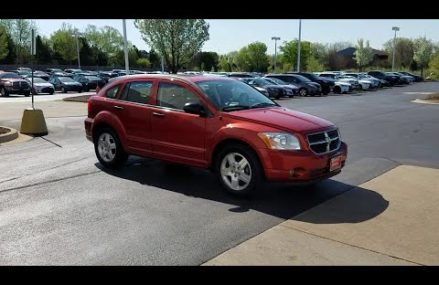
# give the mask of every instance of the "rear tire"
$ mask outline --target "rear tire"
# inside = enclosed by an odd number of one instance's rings
[[[333,92],[336,94],[340,94],[341,92],[341,88],[339,86],[335,86],[333,89]]]
[[[220,183],[226,191],[234,195],[243,197],[252,195],[261,183],[263,174],[263,170],[255,152],[246,145],[235,143],[225,146],[217,155],[215,161],[215,172]]]
[[[26,91],[24,94],[25,97],[29,97],[31,92],[30,91]]]
[[[128,156],[124,150],[119,138],[115,131],[113,129],[105,127],[97,130],[93,138],[94,140],[94,146],[96,155],[99,161],[104,167],[112,169],[117,169],[124,165],[128,157]]]

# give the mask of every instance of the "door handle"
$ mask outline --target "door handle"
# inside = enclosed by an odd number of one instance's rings
[[[124,108],[120,106],[114,105],[116,106],[113,106],[114,109],[123,110]]]
[[[151,113],[155,116],[157,116],[161,117],[166,116],[162,113],[155,112]]]

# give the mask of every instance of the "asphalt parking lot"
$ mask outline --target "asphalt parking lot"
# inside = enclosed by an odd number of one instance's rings
[[[50,135],[40,138],[34,138],[26,142],[0,145],[0,264],[35,264],[39,265],[60,264],[126,265],[199,265],[250,238],[361,184],[401,164],[439,168],[439,152],[437,146],[439,135],[439,114],[438,105],[418,104],[411,101],[439,91],[439,82],[424,82],[402,87],[345,95],[283,99],[277,101],[283,106],[315,115],[336,123],[340,129],[342,138],[349,146],[348,162],[342,173],[314,187],[297,187],[281,184],[269,184],[252,200],[237,199],[226,194],[221,190],[213,175],[203,170],[170,165],[157,161],[132,157],[122,171],[108,171],[101,168],[95,156],[92,144],[85,139],[83,126],[86,104],[73,102],[58,103],[52,100],[66,96],[60,94],[34,97],[42,107],[52,104],[53,108],[74,108],[75,112],[59,112],[62,114],[46,117]],[[11,113],[7,110],[20,110],[30,103],[30,98],[0,98],[0,125],[20,128],[20,112]],[[338,216],[337,223],[345,224],[362,222],[347,216]],[[382,207],[374,213],[379,216],[387,207]],[[375,199],[383,199],[378,192]],[[362,220],[374,218],[369,215]],[[77,96],[70,92],[67,96]]]

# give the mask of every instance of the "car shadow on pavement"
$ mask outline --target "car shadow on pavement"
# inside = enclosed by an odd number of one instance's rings
[[[208,170],[172,164],[156,160],[132,157],[124,167],[118,170],[112,170],[105,168],[99,163],[95,164],[97,168],[110,175],[147,185],[182,194],[187,196],[210,200],[231,205],[229,212],[240,213],[254,210],[284,219],[290,219],[338,195],[350,190],[360,193],[358,200],[352,198],[347,205],[342,204],[332,215],[315,215],[311,217],[302,217],[303,221],[314,223],[356,223],[373,218],[383,212],[388,207],[388,202],[379,194],[369,190],[339,182],[330,178],[312,186],[302,186],[280,183],[264,183],[260,190],[250,198],[244,198],[236,197],[225,192],[219,184],[215,175]]]

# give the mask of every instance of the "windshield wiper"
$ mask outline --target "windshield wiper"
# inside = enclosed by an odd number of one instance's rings
[[[233,105],[231,106],[226,106],[221,109],[224,111],[230,111],[241,110],[248,109],[251,107],[244,105]]]
[[[277,105],[272,103],[266,102],[260,102],[262,103],[257,103],[251,106],[251,108],[260,108],[264,107],[277,106]]]

